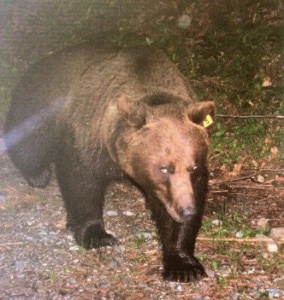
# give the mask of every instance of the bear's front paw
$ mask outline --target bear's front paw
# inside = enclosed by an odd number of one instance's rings
[[[89,221],[82,226],[75,230],[75,234],[76,242],[80,245],[84,247],[85,249],[98,248],[107,246],[111,246],[117,243],[117,239],[110,234],[107,233],[104,229],[101,223],[102,222],[93,221]]]
[[[165,259],[164,260],[164,266],[163,277],[164,279],[169,281],[184,282],[190,282],[202,279],[203,277],[207,277],[207,275],[204,268],[195,257],[192,257],[182,258],[178,256],[172,256]]]

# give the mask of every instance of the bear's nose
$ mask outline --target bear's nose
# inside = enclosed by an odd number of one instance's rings
[[[198,213],[197,212],[197,211],[195,207],[194,207],[188,206],[190,207],[187,207],[181,211],[181,217],[186,220],[188,219],[192,216]]]

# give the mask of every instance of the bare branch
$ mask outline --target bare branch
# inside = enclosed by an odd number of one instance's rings
[[[217,117],[223,118],[227,118],[242,119],[248,119],[252,118],[257,119],[277,119],[284,120],[284,116],[280,115],[273,116],[271,115],[246,115],[242,116],[236,115],[229,115],[217,114]]]
[[[228,238],[222,237],[224,238],[219,237],[217,238],[213,238],[200,236],[196,238],[198,239],[196,240],[201,241],[208,241],[217,242],[221,241],[228,242],[242,242],[240,243],[246,242],[250,243],[267,242],[272,242],[273,240],[273,239],[266,237],[268,238],[263,237],[265,238]]]

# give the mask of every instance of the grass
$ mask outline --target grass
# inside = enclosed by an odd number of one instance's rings
[[[247,220],[236,212],[229,216],[225,213],[216,213],[216,212],[212,214],[215,216],[218,221],[219,225],[213,225],[212,220],[208,220],[204,222],[200,232],[204,232],[208,236],[215,238],[229,237],[230,236],[236,237],[236,234],[239,233],[239,237],[245,238],[246,237],[254,237],[257,233],[261,233],[261,232],[247,225]]]
[[[213,213],[210,219],[206,218],[201,229],[201,235],[204,235],[213,239],[211,243],[212,252],[203,254],[203,259],[216,274],[216,278],[218,285],[222,288],[235,284],[236,280],[240,280],[244,276],[248,276],[251,268],[253,276],[264,276],[260,274],[276,273],[276,272],[284,272],[283,253],[283,249],[276,253],[271,253],[267,252],[266,245],[256,241],[255,243],[246,243],[244,240],[240,241],[228,241],[221,239],[229,237],[236,238],[236,233],[242,233],[241,237],[246,238],[255,237],[255,235],[262,232],[250,226],[250,222],[243,216],[236,212],[229,213],[225,211],[217,213]],[[246,287],[240,287],[239,291],[241,294],[245,292]],[[219,222],[213,221],[215,220],[219,220]]]
[[[47,278],[53,285],[56,281],[57,277],[57,275],[55,271],[50,269],[51,270],[47,270]]]

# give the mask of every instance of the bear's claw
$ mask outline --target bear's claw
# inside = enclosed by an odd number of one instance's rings
[[[188,271],[182,270],[168,270],[163,272],[163,278],[168,281],[183,282],[191,282],[199,280],[203,278],[203,277],[207,277],[207,275],[205,271],[195,267],[192,267],[192,270],[186,270]]]
[[[193,264],[185,261],[181,261],[181,259],[173,259],[166,264],[162,275],[165,280],[179,282],[191,282],[196,281],[208,276],[205,271],[204,267],[194,258],[197,261]]]
[[[94,221],[95,222],[90,221],[92,222],[87,222],[86,224],[75,231],[75,238],[77,243],[82,246],[86,249],[98,248],[102,247],[111,246],[117,243],[119,241],[112,235],[107,233],[102,226],[101,223]]]

